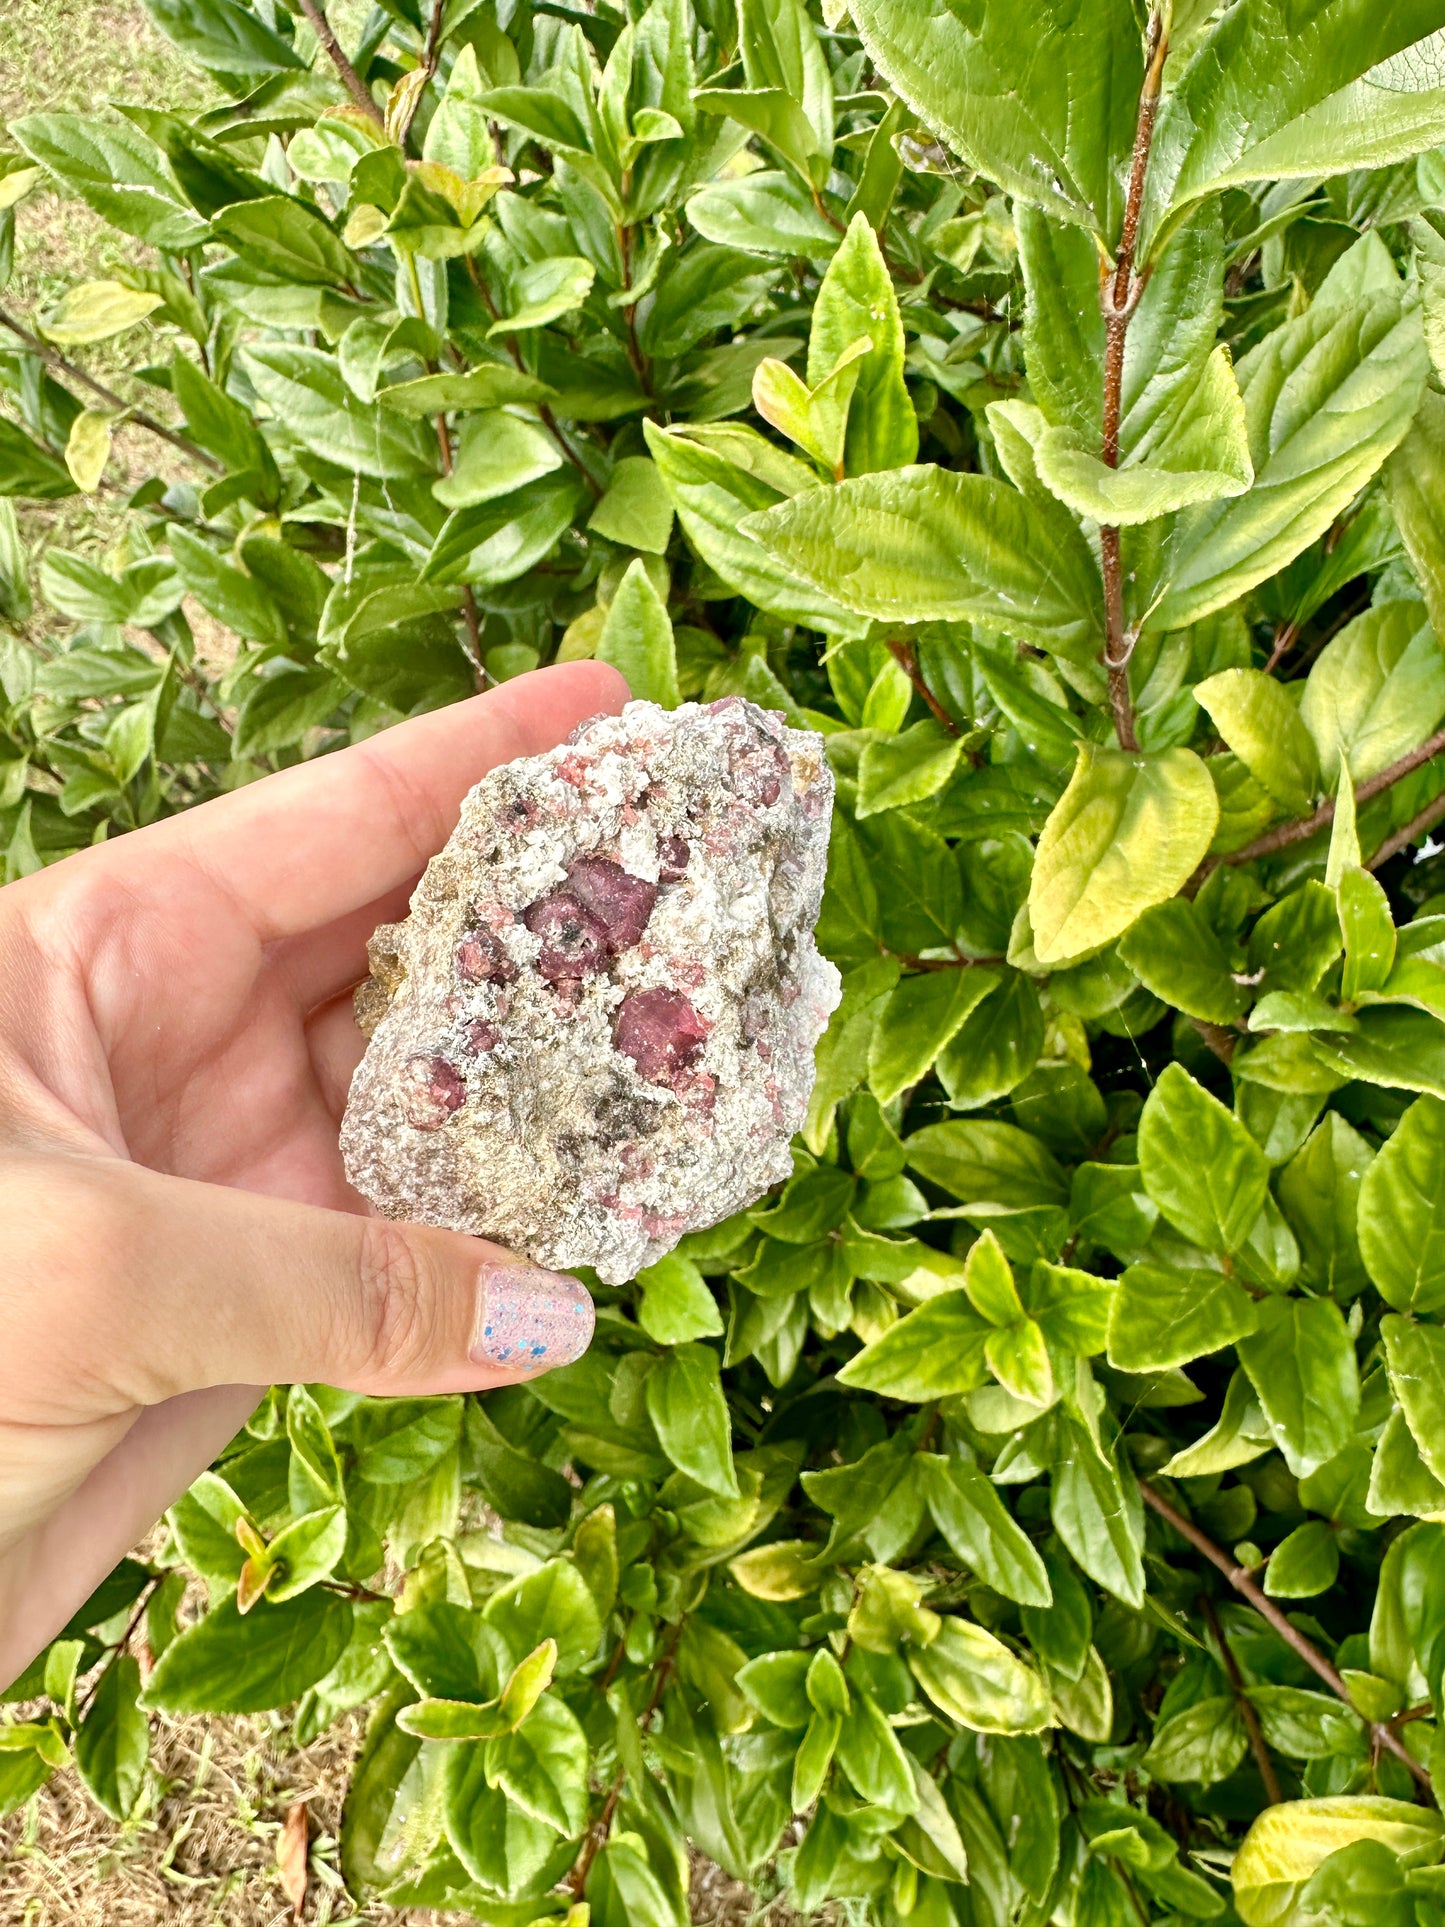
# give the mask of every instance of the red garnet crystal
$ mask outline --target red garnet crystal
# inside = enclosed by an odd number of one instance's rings
[[[457,974],[464,982],[476,984],[488,981],[508,983],[516,979],[518,968],[504,950],[495,934],[489,928],[479,927],[464,934],[457,946],[455,957]]]
[[[580,978],[605,968],[612,952],[606,928],[585,909],[579,900],[568,890],[560,888],[529,906],[522,914],[525,926],[543,941],[536,967],[540,975],[550,982]]]
[[[690,856],[690,847],[683,836],[674,834],[663,838],[659,844],[660,880],[664,883],[679,881],[686,871]]]
[[[415,1054],[406,1061],[400,1082],[402,1109],[407,1122],[419,1130],[434,1130],[442,1126],[465,1103],[466,1091],[462,1073],[445,1058]]]
[[[643,935],[656,900],[657,885],[631,874],[610,859],[586,858],[573,864],[567,874],[566,889],[605,930],[612,950],[617,953],[635,945]]]
[[[690,1002],[681,992],[663,987],[630,992],[618,1010],[614,1033],[615,1050],[631,1059],[641,1076],[655,1082],[669,1082],[696,1059],[708,1032]]]

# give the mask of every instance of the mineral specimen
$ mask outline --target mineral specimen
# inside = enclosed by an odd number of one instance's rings
[[[833,787],[821,740],[736,697],[668,712],[643,701],[580,726],[559,749],[493,770],[466,798],[458,828],[418,885],[407,921],[379,929],[371,941],[372,975],[357,994],[358,1019],[372,1038],[352,1085],[341,1137],[348,1176],[381,1212],[487,1236],[553,1268],[592,1265],[606,1284],[622,1283],[669,1251],[685,1232],[722,1220],[792,1172],[788,1141],[803,1121],[813,1081],[813,1048],[839,998],[837,973],[812,943],[823,886]]]

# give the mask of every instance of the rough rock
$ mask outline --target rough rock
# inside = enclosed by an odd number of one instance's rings
[[[643,701],[580,726],[559,749],[495,769],[467,796],[457,829],[418,885],[407,921],[379,929],[371,941],[372,975],[357,994],[358,1020],[372,1038],[352,1085],[341,1141],[349,1179],[383,1213],[484,1235],[556,1269],[592,1265],[605,1283],[619,1284],[667,1253],[684,1233],[721,1221],[791,1173],[790,1138],[803,1121],[814,1079],[813,1049],[839,996],[838,974],[814,947],[834,790],[820,736],[788,728],[779,714],[733,698],[669,712]]]

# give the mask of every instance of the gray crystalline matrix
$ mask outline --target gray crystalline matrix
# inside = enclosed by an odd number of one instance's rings
[[[349,1180],[384,1214],[483,1235],[556,1269],[590,1264],[606,1284],[621,1284],[668,1252],[686,1232],[721,1221],[791,1174],[790,1138],[803,1122],[814,1079],[813,1049],[839,999],[838,972],[816,952],[812,934],[822,895],[834,786],[820,735],[788,728],[781,716],[735,697],[669,712],[645,701],[581,725],[562,747],[494,769],[466,797],[457,829],[418,884],[407,921],[378,929],[369,946],[373,974],[356,994],[358,1020],[372,1038],[352,1084],[340,1139]]]

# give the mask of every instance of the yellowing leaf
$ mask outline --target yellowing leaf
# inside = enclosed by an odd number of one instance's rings
[[[109,416],[98,411],[84,410],[72,422],[65,452],[66,465],[78,489],[85,493],[93,493],[98,486],[111,451],[112,434]]]
[[[1191,751],[1177,747],[1154,756],[1130,755],[1081,743],[1074,777],[1048,820],[1039,841],[1030,888],[1029,907],[1035,953],[1042,964],[1060,963],[1111,941],[1128,928],[1143,911],[1176,895],[1208,850],[1218,818],[1218,798],[1204,763]]]
[[[100,280],[72,288],[41,322],[41,330],[48,339],[62,346],[83,345],[103,340],[131,328],[164,304],[162,296],[129,288],[114,280]]]

